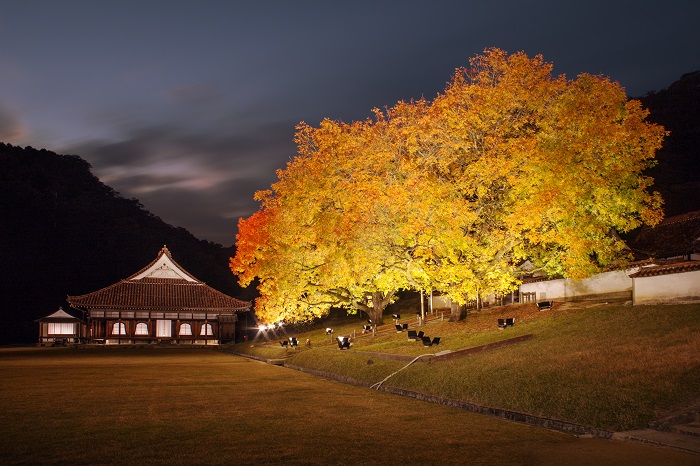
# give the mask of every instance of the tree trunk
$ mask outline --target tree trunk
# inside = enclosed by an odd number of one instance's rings
[[[372,322],[372,324],[377,326],[383,324],[383,309],[378,309],[380,310],[373,308],[368,312],[369,318]]]
[[[386,309],[386,304],[383,304],[383,300],[379,296],[375,297],[374,295],[378,295],[378,293],[373,293],[373,298],[372,302],[373,306],[370,312],[370,318],[375,326],[382,325],[383,323],[383,314],[385,307]]]
[[[466,312],[466,305],[460,305],[454,302],[451,302],[451,314],[449,320],[451,322],[459,321],[463,319]]]
[[[384,311],[390,302],[394,294],[393,292],[387,293],[385,294],[381,292],[372,292],[372,307],[367,309],[368,316],[372,320],[372,324],[376,326],[383,324],[383,315]]]

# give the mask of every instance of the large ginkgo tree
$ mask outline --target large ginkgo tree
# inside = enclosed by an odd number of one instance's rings
[[[490,49],[470,61],[470,66],[458,69],[446,89],[432,101],[401,102],[383,111],[375,109],[373,118],[351,124],[325,120],[316,128],[303,123],[297,127],[298,154],[278,175],[279,181],[255,196],[262,203],[259,212],[240,221],[236,255],[230,265],[244,287],[258,277],[260,295],[255,308],[261,321],[305,320],[326,314],[333,305],[363,311],[376,323],[381,323],[383,311],[400,289],[441,290],[459,304],[491,293],[506,292],[517,286],[517,266],[527,258],[547,274],[579,278],[625,262],[624,245],[616,235],[644,224],[655,225],[662,217],[660,197],[648,190],[652,181],[641,174],[651,164],[665,134],[662,127],[645,122],[646,114],[638,101],[628,100],[622,87],[606,78],[584,74],[572,80],[552,75],[552,66],[539,56],[530,59],[523,52],[510,55],[499,49]]]

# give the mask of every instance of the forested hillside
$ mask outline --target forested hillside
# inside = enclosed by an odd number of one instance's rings
[[[646,172],[656,180],[653,188],[661,193],[665,201],[664,208],[666,216],[676,215],[700,209],[700,70],[684,75],[666,89],[656,92],[651,92],[639,99],[650,112],[648,120],[663,125],[670,132],[665,141],[663,147],[657,154],[658,165]]]
[[[154,259],[162,246],[167,245],[176,260],[193,275],[224,293],[244,299],[251,298],[238,287],[228,267],[228,260],[234,253],[233,248],[197,239],[185,229],[173,227],[144,209],[138,200],[124,198],[93,175],[87,162],[75,155],[60,155],[49,151],[0,144],[0,280],[2,292],[0,344],[36,342],[37,324],[33,320],[49,314],[65,304],[65,296],[87,293],[111,284],[134,273]]]

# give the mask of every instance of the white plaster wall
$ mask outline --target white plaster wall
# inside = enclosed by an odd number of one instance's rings
[[[520,293],[527,293],[536,292],[536,300],[544,300],[561,298],[562,299],[566,297],[566,279],[558,279],[554,280],[550,280],[532,283],[520,284]]]
[[[536,292],[536,300],[573,299],[579,297],[594,295],[618,293],[632,292],[633,283],[629,275],[639,270],[635,268],[630,270],[606,272],[581,280],[561,279],[522,284],[520,288],[520,293]]]
[[[633,300],[635,305],[640,304],[683,303],[700,301],[700,271],[696,271],[647,277],[640,277],[634,278],[634,293]]]
[[[447,295],[434,295],[432,299],[433,299],[432,309],[450,309],[452,301]],[[489,303],[489,305],[494,305],[495,301],[495,294],[490,294],[481,298],[483,303]]]
[[[432,300],[432,305],[433,309],[443,309],[451,307],[451,299],[446,295],[433,295]]]

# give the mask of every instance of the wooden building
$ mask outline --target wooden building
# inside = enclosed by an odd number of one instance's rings
[[[87,313],[87,339],[89,343],[112,344],[146,344],[157,343],[210,345],[234,341],[237,312],[250,310],[250,302],[235,299],[212,288],[192,276],[173,260],[168,249],[163,247],[155,260],[134,275],[97,291],[79,296],[67,296],[71,307]]]
[[[39,339],[38,344],[42,346],[50,345],[51,346],[63,346],[69,344],[83,343],[85,340],[86,329],[85,322],[67,313],[60,306],[57,311],[50,315],[35,321],[39,324]]]

